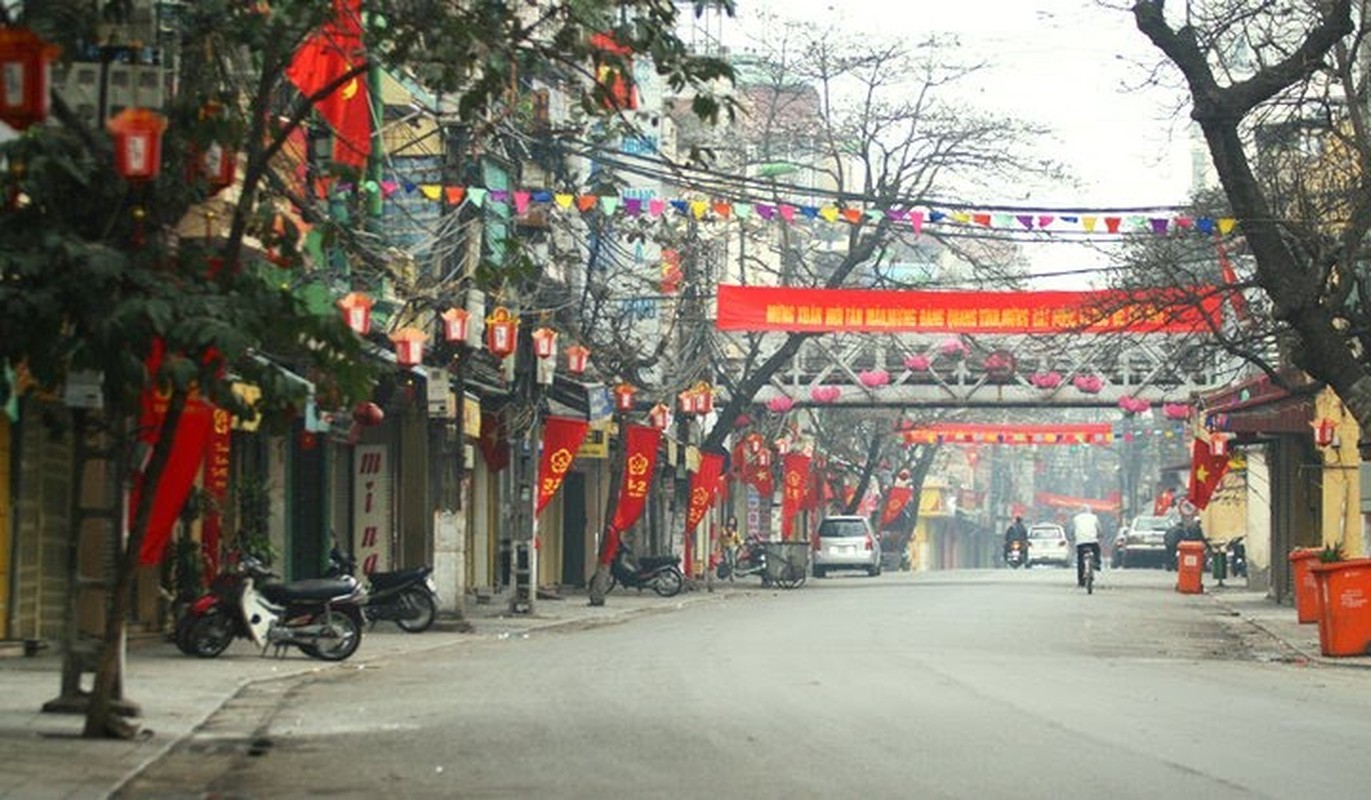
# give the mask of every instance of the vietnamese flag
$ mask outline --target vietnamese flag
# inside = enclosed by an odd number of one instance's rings
[[[640,516],[652,482],[661,430],[652,426],[630,424],[626,426],[624,436],[624,463],[617,508],[608,528],[600,556],[600,565],[608,567],[613,561],[619,548],[620,534],[634,524]]]
[[[548,416],[544,422],[543,433],[543,449],[538,472],[538,491],[535,514],[540,513],[562,485],[565,476],[574,462],[578,451],[588,431],[588,421],[556,416]]]
[[[358,73],[316,100],[315,108],[335,133],[334,158],[336,162],[361,168],[371,153],[372,115],[366,72],[367,58],[363,47],[360,17],[360,0],[333,0],[334,17],[308,38],[296,52],[286,71],[287,77],[306,98],[324,90],[349,72],[361,68]]]
[[[1206,507],[1228,467],[1228,456],[1224,454],[1214,455],[1208,442],[1195,438],[1192,444],[1192,461],[1189,482],[1189,498],[1196,508],[1201,509]]]
[[[782,498],[782,538],[789,541],[792,537],[794,517],[800,511],[807,491],[810,462],[810,456],[800,453],[788,453],[784,456]]]
[[[882,530],[896,520],[912,497],[912,488],[908,486],[891,486],[887,491],[881,514],[880,526]]]

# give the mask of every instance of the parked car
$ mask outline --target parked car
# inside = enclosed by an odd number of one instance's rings
[[[812,569],[815,578],[823,578],[829,571],[842,569],[863,570],[873,577],[881,573],[881,548],[867,518],[862,516],[830,516],[821,521],[817,533],[818,539],[817,546],[813,554]]]
[[[1120,532],[1120,536],[1116,541],[1117,565],[1122,568],[1145,566],[1157,568],[1164,566],[1166,556],[1165,533],[1174,523],[1174,518],[1162,516],[1137,516]]]
[[[1063,567],[1070,567],[1074,562],[1074,550],[1063,527],[1054,523],[1037,523],[1028,528],[1028,560],[1025,566],[1030,567],[1045,564],[1052,564]]]

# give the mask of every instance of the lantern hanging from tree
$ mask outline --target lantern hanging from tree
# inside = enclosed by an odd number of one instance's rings
[[[366,335],[370,330],[370,315],[374,302],[367,294],[360,292],[350,292],[338,301],[337,304],[344,314],[345,321],[349,328],[359,335]]]
[[[1216,456],[1225,456],[1228,452],[1228,435],[1220,433],[1211,433],[1209,441],[1211,455]]]
[[[1323,418],[1312,424],[1313,430],[1315,445],[1322,448],[1331,446],[1333,444],[1336,432],[1336,425],[1331,419]]]
[[[16,130],[22,131],[46,118],[49,110],[51,62],[60,54],[60,48],[41,39],[28,28],[9,27],[0,29],[0,120]]]
[[[586,369],[590,350],[582,345],[574,344],[565,349],[568,371],[575,375],[580,375],[584,373]]]
[[[470,313],[463,308],[453,307],[441,314],[444,326],[444,339],[450,343],[465,343],[467,339],[469,328]]]
[[[634,406],[634,395],[636,390],[631,384],[625,383],[620,383],[614,387],[615,403],[616,410],[620,412],[627,412],[632,410]]]
[[[498,306],[486,320],[487,349],[498,358],[506,358],[514,352],[517,341],[518,322],[504,306]]]
[[[534,353],[537,358],[545,360],[554,358],[556,354],[556,342],[558,335],[557,331],[548,327],[540,327],[532,333]]]
[[[658,403],[650,409],[648,416],[650,424],[655,428],[659,430],[663,430],[667,428],[670,422],[671,414],[670,408],[666,405],[662,403]]]
[[[712,413],[713,409],[713,391],[711,386],[706,382],[702,381],[697,383],[694,389],[695,399],[695,413],[703,416]]]
[[[167,119],[153,110],[135,107],[125,109],[109,121],[107,127],[114,139],[115,168],[120,176],[133,183],[141,183],[155,179],[160,172],[162,135],[167,127]]]
[[[686,414],[693,414],[697,412],[697,406],[698,396],[693,390],[688,389],[678,394],[678,403],[681,413]]]
[[[390,338],[396,349],[397,362],[403,366],[414,366],[422,363],[424,346],[428,336],[417,328],[405,327],[392,333]]]

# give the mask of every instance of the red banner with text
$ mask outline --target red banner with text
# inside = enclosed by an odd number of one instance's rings
[[[560,488],[588,431],[588,421],[571,418],[550,416],[544,420],[543,437],[543,446],[538,475],[538,491],[535,514],[540,513]]]
[[[801,509],[807,492],[810,462],[810,456],[800,453],[786,453],[783,462],[782,533],[783,540],[791,540],[793,532],[794,518]]]
[[[1040,444],[1110,444],[1115,438],[1112,426],[1108,423],[997,424],[993,423],[936,423],[928,426],[900,431],[906,444],[936,444],[940,443],[1029,445]]]
[[[891,486],[887,491],[881,514],[880,525],[882,529],[894,522],[902,512],[912,497],[912,488],[908,486]]]
[[[600,563],[603,567],[611,564],[618,550],[621,533],[633,525],[640,516],[651,485],[661,430],[652,426],[630,424],[625,427],[624,440],[625,456],[617,508],[609,525],[600,557]]]
[[[205,512],[202,523],[201,547],[205,566],[203,579],[207,585],[218,575],[223,513],[227,506],[231,455],[231,436],[232,416],[227,410],[215,407],[213,411],[207,452],[203,469],[203,487],[211,502]]]
[[[847,332],[889,332],[989,334],[1106,333],[1110,332],[1187,333],[1210,331],[1220,323],[1222,294],[1213,287],[1188,287],[1126,290],[996,292],[971,290],[903,291],[722,285],[716,291],[717,329],[739,331]]]
[[[686,533],[687,537],[695,530],[712,503],[720,483],[718,479],[724,465],[724,454],[715,452],[706,452],[701,454],[699,468],[692,476],[686,520]]]

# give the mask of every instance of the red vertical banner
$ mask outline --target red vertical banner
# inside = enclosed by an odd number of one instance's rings
[[[203,473],[203,486],[211,502],[205,514],[202,525],[201,546],[205,570],[204,579],[207,584],[218,574],[223,510],[228,502],[228,491],[231,451],[231,415],[227,410],[215,407],[212,412],[212,420],[206,457]]]
[[[617,508],[608,528],[600,557],[600,564],[605,567],[611,564],[618,550],[621,533],[633,525],[640,516],[651,485],[661,430],[651,426],[639,425],[626,425],[624,436],[625,456]]]
[[[902,512],[912,496],[912,489],[908,486],[892,486],[887,490],[882,509],[879,528],[883,529],[894,522]]]
[[[566,474],[574,462],[578,450],[588,431],[588,422],[584,420],[552,416],[544,420],[543,437],[543,447],[538,476],[538,492],[535,513],[540,513],[562,485]]]
[[[197,396],[188,398],[176,428],[169,433],[173,438],[170,454],[159,481],[155,485],[151,512],[140,550],[140,563],[147,565],[158,564],[205,457],[212,424],[212,408]],[[166,409],[166,397],[152,402],[154,408],[160,405],[149,439],[144,439],[153,447],[160,436]],[[130,514],[137,507],[144,485],[144,475],[140,473],[135,477],[131,493]]]
[[[725,458],[722,452],[707,452],[701,454],[699,467],[692,475],[686,518],[684,539],[686,552],[685,556],[686,572],[687,576],[692,575],[694,560],[694,532],[710,507],[719,487]]]
[[[810,456],[799,453],[786,453],[783,462],[782,533],[783,540],[791,540],[793,533],[794,517],[800,511],[807,492]]]

